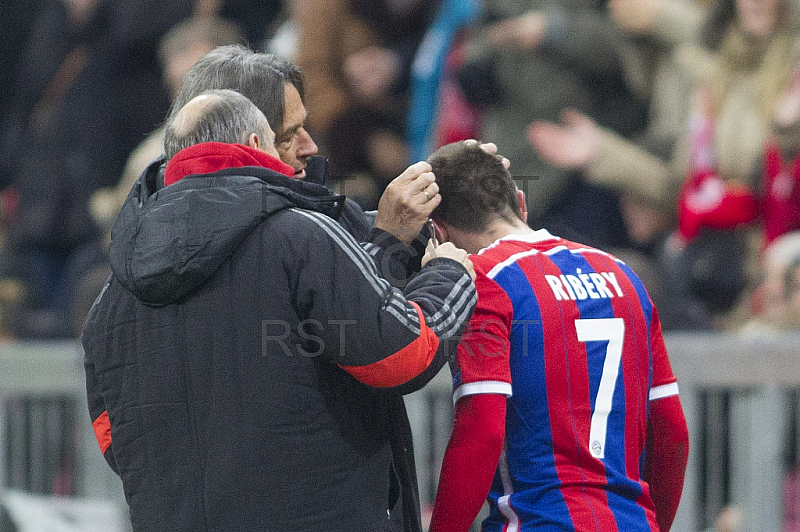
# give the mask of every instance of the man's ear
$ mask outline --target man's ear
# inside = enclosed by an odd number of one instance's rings
[[[248,138],[246,144],[249,147],[255,149],[260,149],[261,144],[261,140],[258,135],[259,134],[253,133],[251,133]]]
[[[526,203],[525,196],[524,192],[518,189],[517,188],[516,193],[517,197],[522,216],[522,220],[527,224],[527,216],[528,216]]]

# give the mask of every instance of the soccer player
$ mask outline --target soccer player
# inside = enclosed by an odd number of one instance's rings
[[[669,531],[679,502],[688,455],[688,432],[656,311],[641,281],[625,264],[608,253],[554,236],[544,229],[534,230],[526,226],[525,198],[498,157],[459,142],[437,150],[430,158],[443,201],[432,213],[440,238],[469,251],[477,274],[478,304],[452,364],[455,410],[453,430],[444,458],[430,532],[468,531],[488,494],[490,512],[481,529],[486,532],[527,530],[548,531]]]

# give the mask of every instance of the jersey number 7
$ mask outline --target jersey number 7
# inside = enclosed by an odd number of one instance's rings
[[[582,342],[599,341],[608,341],[600,382],[591,419],[589,442],[590,455],[601,460],[605,457],[605,448],[608,417],[611,411],[613,397],[620,366],[623,349],[624,329],[624,322],[622,318],[603,318],[601,319],[576,319],[575,324],[578,340]]]

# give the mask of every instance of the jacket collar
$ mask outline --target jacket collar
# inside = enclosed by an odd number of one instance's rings
[[[207,142],[190,146],[180,151],[168,161],[164,175],[164,186],[170,185],[190,175],[201,175],[214,173],[224,169],[245,167],[250,166],[266,168],[290,177],[294,174],[293,168],[278,159],[258,150],[239,144],[232,144],[217,142]]]

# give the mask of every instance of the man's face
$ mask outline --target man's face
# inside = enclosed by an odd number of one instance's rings
[[[260,149],[269,155],[276,158],[280,158],[280,157],[275,146],[275,134],[265,118],[264,119],[264,126],[266,133],[266,138],[260,143],[259,148]]]
[[[318,148],[304,127],[307,113],[297,89],[290,83],[285,84],[283,127],[284,131],[274,141],[280,160],[293,167],[295,171],[293,178],[303,180],[306,176],[305,170],[307,157],[318,154]]]

